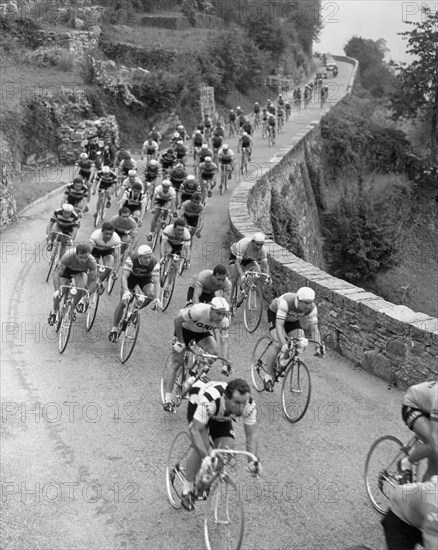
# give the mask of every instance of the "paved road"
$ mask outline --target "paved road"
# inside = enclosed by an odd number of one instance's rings
[[[130,361],[123,367],[117,357],[118,348],[106,338],[117,296],[104,296],[93,333],[85,333],[83,317],[79,319],[65,355],[59,356],[53,330],[46,324],[53,286],[44,283],[48,260],[42,246],[48,216],[59,203],[59,197],[30,210],[24,219],[3,233],[1,294],[2,344],[2,458],[3,548],[88,549],[202,549],[202,505],[194,514],[173,510],[167,502],[164,483],[165,459],[172,437],[185,426],[183,409],[175,415],[164,414],[159,401],[159,383],[162,366],[169,349],[174,315],[183,304],[186,286],[193,273],[228,259],[221,245],[227,230],[227,197],[214,196],[208,204],[208,221],[201,241],[195,243],[191,271],[178,280],[173,302],[166,313],[143,312],[141,338]],[[236,473],[246,506],[247,524],[244,549],[342,549],[359,541],[377,550],[384,547],[378,516],[372,511],[364,493],[362,477],[364,458],[371,441],[387,431],[406,438],[407,434],[400,421],[401,392],[388,390],[386,385],[329,352],[325,360],[308,359],[313,381],[312,406],[303,420],[293,427],[281,416],[279,391],[255,396],[260,410],[260,449],[264,470],[262,479],[256,482],[242,471]],[[249,379],[250,354],[257,338],[266,331],[266,325],[249,337],[238,317],[229,337],[236,375]],[[288,145],[293,135],[322,113],[316,104],[307,111],[295,115],[277,141],[276,150]],[[273,156],[273,152],[257,135],[253,169]],[[336,86],[345,87],[351,67],[341,63]],[[93,230],[88,216],[81,227],[79,238],[86,240]],[[239,425],[237,438],[243,443],[243,431]]]

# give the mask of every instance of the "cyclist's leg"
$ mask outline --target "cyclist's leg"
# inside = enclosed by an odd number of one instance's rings
[[[61,289],[58,295],[57,296],[53,295],[53,313],[55,314],[58,312],[59,306],[62,296],[66,291],[66,289]],[[60,282],[61,286],[69,284],[70,280],[70,279],[65,277],[61,277]],[[53,281],[55,290],[56,292],[56,288],[55,281]]]
[[[229,266],[229,275],[231,283],[231,294],[230,294],[232,301],[234,297],[234,290],[236,286],[238,283],[239,276],[235,263],[230,263]]]
[[[63,235],[61,236],[60,245],[60,249],[59,258],[63,258],[62,257],[65,253],[71,241],[71,239],[70,235]]]
[[[172,403],[172,393],[175,382],[177,372],[179,368],[183,365],[184,355],[184,351],[177,353],[173,351],[172,356],[172,368],[168,371],[165,384],[165,403]]]
[[[74,277],[75,282],[76,286],[81,288],[85,288],[87,283],[87,275],[84,273],[76,273]],[[74,309],[75,309],[80,300],[84,297],[85,293],[86,292],[82,290],[78,290],[76,295],[73,298],[72,304],[73,308]]]
[[[108,268],[114,268],[115,264],[115,257],[113,253],[111,253],[103,256],[102,260],[104,265]],[[109,276],[111,272],[111,269],[106,269],[105,272],[101,278],[102,282],[106,280]]]
[[[155,211],[152,218],[151,223],[150,230],[150,234],[153,234],[154,231],[157,223],[157,221],[161,214],[161,209],[156,206],[158,205],[154,205]]]
[[[153,301],[155,297],[154,290],[154,284],[151,282],[142,286],[142,291],[146,297],[146,298],[142,305],[139,309],[142,309],[146,307]]]
[[[414,422],[411,429],[415,432],[415,434],[425,443],[417,445],[413,452],[409,455],[408,460],[412,464],[426,458],[428,459],[428,463],[427,470],[422,481],[426,481],[434,475],[438,475],[438,462],[436,454],[434,451],[433,442],[433,430],[436,429],[436,424],[424,416],[419,416]]]

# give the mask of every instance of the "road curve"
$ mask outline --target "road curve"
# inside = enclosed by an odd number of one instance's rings
[[[2,547],[6,549],[128,549],[203,548],[202,505],[193,514],[173,510],[167,501],[164,480],[166,456],[173,436],[185,427],[184,410],[172,415],[164,413],[160,404],[159,383],[162,367],[170,346],[174,316],[185,301],[185,290],[190,277],[201,269],[226,262],[228,255],[221,245],[228,228],[227,203],[229,196],[219,197],[217,191],[209,203],[203,238],[195,243],[191,270],[178,280],[172,304],[165,313],[142,312],[141,336],[133,355],[125,366],[118,361],[118,347],[108,341],[107,332],[118,297],[118,288],[101,302],[95,328],[87,335],[81,315],[64,356],[59,355],[53,329],[46,325],[53,287],[45,282],[48,255],[42,245],[48,218],[61,199],[55,197],[26,212],[26,216],[2,234],[1,320],[2,324]],[[408,434],[400,419],[401,393],[349,364],[329,351],[325,360],[306,359],[312,374],[312,401],[306,416],[296,425],[287,424],[280,411],[280,393],[256,395],[260,420],[259,432],[263,477],[256,482],[241,469],[234,473],[244,498],[246,513],[245,549],[341,549],[359,542],[377,550],[384,547],[379,518],[368,503],[363,486],[363,462],[372,440],[387,432],[405,438]],[[249,368],[252,349],[258,337],[266,332],[266,323],[253,335],[246,334],[239,315],[230,333],[230,347],[236,375],[250,380]],[[295,113],[278,139],[274,151],[288,146],[293,136],[323,113],[316,103],[305,112]],[[256,134],[252,167],[253,172],[275,152]],[[333,103],[347,84],[352,65],[340,63],[340,73],[333,83]],[[78,240],[88,240],[92,227],[89,214],[82,223]],[[239,443],[245,441],[240,425],[236,429]],[[236,150],[235,138],[229,143]]]

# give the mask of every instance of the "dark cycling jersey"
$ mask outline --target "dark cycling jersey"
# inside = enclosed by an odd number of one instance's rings
[[[79,190],[76,189],[74,184],[70,184],[66,186],[65,193],[67,196],[67,203],[75,206],[82,200],[88,196],[88,187],[83,184]]]
[[[66,233],[71,234],[71,233],[75,227],[79,227],[80,223],[79,222],[79,216],[75,212],[71,212],[71,215],[68,217],[64,217],[62,208],[55,211],[50,219],[51,222],[56,223],[62,232]]]

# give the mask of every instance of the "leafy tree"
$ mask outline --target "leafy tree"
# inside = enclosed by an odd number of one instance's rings
[[[404,63],[399,65],[398,84],[398,91],[392,96],[392,103],[395,118],[403,117],[414,119],[419,115],[430,118],[430,137],[431,163],[436,166],[437,162],[438,85],[438,12],[433,12],[427,7],[423,7],[424,19],[420,22],[405,22],[415,27],[410,31],[400,33],[408,42],[407,52],[417,57],[409,64]]]

